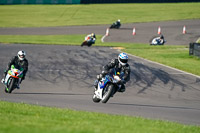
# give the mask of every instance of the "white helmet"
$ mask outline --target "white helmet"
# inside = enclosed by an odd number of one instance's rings
[[[19,60],[24,60],[26,55],[25,51],[19,51],[17,55],[18,55]]]
[[[127,64],[128,60],[128,55],[125,53],[120,53],[118,57],[118,60],[121,65],[124,66]]]
[[[120,19],[118,19],[118,22],[120,22]]]

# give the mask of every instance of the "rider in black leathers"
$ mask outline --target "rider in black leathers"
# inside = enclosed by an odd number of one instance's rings
[[[129,64],[127,63],[128,61],[128,55],[125,53],[121,53],[120,55],[119,53],[118,59],[112,59],[111,62],[104,66],[103,65],[103,69],[102,74],[97,75],[97,79],[94,84],[95,89],[97,89],[98,82],[108,73],[109,73],[109,69],[110,70],[113,68],[117,69],[115,70],[121,73],[122,72],[124,72],[124,75],[123,80],[120,81],[121,85],[121,87],[119,91],[120,92],[124,92],[126,88],[125,87],[126,81],[127,83],[130,79],[130,70],[131,72]]]
[[[121,24],[120,19],[117,20],[117,21],[112,24],[110,28],[118,28],[116,29],[120,28]]]
[[[28,70],[28,61],[25,57],[26,55],[25,51],[19,51],[17,55],[18,56],[15,56],[12,58],[8,64],[7,68],[4,72],[4,78],[2,79],[2,83],[4,83],[4,80],[6,76],[8,71],[11,69],[11,65],[13,65],[17,68],[19,68],[17,69],[23,68],[23,76],[19,81],[17,88],[19,89],[20,88],[19,85],[22,81],[23,80],[25,79],[26,74]]]

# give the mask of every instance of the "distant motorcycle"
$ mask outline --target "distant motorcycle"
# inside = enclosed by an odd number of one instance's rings
[[[96,90],[94,92],[93,98],[92,98],[94,103],[95,102],[97,103],[101,101],[102,103],[106,103],[110,98],[111,97],[113,97],[116,92],[119,91],[120,87],[121,88],[120,80],[121,81],[124,74],[124,73],[115,72],[117,71],[115,69],[111,69],[113,70],[98,82],[98,86]]]
[[[110,26],[110,29],[115,28],[115,29],[119,29],[121,25],[121,23],[117,22],[119,23],[116,22],[114,23]]]
[[[96,39],[92,37],[88,38],[90,37],[85,38],[85,39],[81,45],[81,47],[84,46],[88,46],[89,47],[93,45],[91,44],[94,44]]]
[[[20,70],[14,67],[16,66],[12,65],[11,64],[11,69],[8,71],[4,82],[5,88],[5,92],[7,93],[11,93],[17,86],[19,78],[22,78],[23,76],[23,68],[20,69]]]
[[[164,38],[159,37],[155,37],[150,40],[150,45],[164,45],[166,43],[166,39],[165,41]]]

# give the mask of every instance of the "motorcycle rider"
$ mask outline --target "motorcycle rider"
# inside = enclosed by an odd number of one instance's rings
[[[92,46],[90,45],[95,44],[96,38],[96,37],[95,33],[90,33],[92,34],[88,34],[85,38],[85,42],[86,40],[89,44],[87,45]],[[83,46],[83,42],[82,45],[80,46]]]
[[[120,20],[119,18],[116,22],[116,24],[119,28],[121,25]]]
[[[28,70],[28,60],[24,57],[26,56],[26,52],[24,51],[19,51],[16,57],[15,55],[10,61],[8,64],[7,68],[4,72],[4,77],[1,81],[3,84],[5,80],[5,76],[6,77],[8,71],[11,69],[11,65],[13,65],[17,68],[19,68],[17,69],[23,68],[23,77],[21,78],[19,78],[17,86],[17,89],[21,89],[20,88],[19,84],[22,82],[23,79],[24,81],[26,74]]]
[[[130,67],[128,63],[128,55],[125,53],[121,53],[118,55],[118,59],[112,59],[111,62],[110,61],[107,65],[103,66],[103,69],[102,74],[97,75],[97,80],[95,80],[94,86],[96,91],[98,84],[98,83],[108,72],[109,74],[109,69],[110,71],[113,67],[114,68],[119,72],[122,73],[120,72],[124,72],[124,76],[122,80],[121,78],[120,85],[121,83],[121,87],[119,91],[120,92],[124,92],[126,88],[125,87],[126,81],[127,83],[130,79]]]
[[[120,28],[121,25],[120,20],[119,18],[117,21],[113,23],[114,27],[112,28]]]
[[[157,44],[161,44],[165,42],[164,37],[163,35],[159,35],[161,36],[156,39],[157,43]]]

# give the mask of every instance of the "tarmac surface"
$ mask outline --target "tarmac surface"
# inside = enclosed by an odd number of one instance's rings
[[[93,46],[89,48],[88,47],[70,46],[51,45],[9,44],[0,44],[0,73],[2,73],[11,57],[15,55],[21,48],[27,52],[27,58],[29,61],[29,69],[25,81],[23,81],[19,90],[15,90],[10,94],[4,93],[4,86],[0,83],[0,100],[15,102],[22,102],[32,104],[36,104],[44,106],[51,106],[63,108],[68,108],[76,110],[81,110],[106,113],[111,114],[115,114],[135,116],[141,116],[147,118],[165,120],[187,124],[200,125],[200,77],[177,70],[155,63],[136,57],[129,55],[129,63],[131,67],[131,79],[126,86],[127,88],[125,93],[118,93],[105,104],[101,103],[95,103],[92,101],[93,91],[93,83],[97,74],[101,73],[102,66],[118,55],[120,51],[107,47],[99,47]],[[39,34],[38,30],[41,31],[40,34],[47,34],[47,32],[43,29],[38,28],[26,31],[27,27],[21,30],[17,28],[8,29],[13,32],[13,34],[19,34],[19,32],[26,34],[30,31],[30,34]],[[66,27],[66,29],[76,29],[73,34],[86,34],[85,30],[89,27],[88,32],[96,26],[77,26],[79,27]],[[119,35],[115,32],[124,32],[129,30],[123,29],[112,30],[109,37],[104,40],[109,41],[113,34]],[[53,28],[49,28],[49,34],[61,34],[62,30],[57,30]],[[104,34],[106,30],[100,30],[101,28],[97,26],[95,33],[98,34]],[[195,31],[200,33],[197,27],[193,29],[188,28],[188,30]],[[9,34],[8,30],[2,31],[3,28],[0,28],[0,33],[5,32],[3,33]],[[145,23],[151,27],[155,23]],[[68,30],[63,30],[63,34],[67,34]],[[196,37],[188,37],[191,39],[196,39]],[[58,29],[63,29],[62,27],[58,27]],[[177,41],[174,39],[173,44]],[[139,28],[138,32],[137,36],[139,36]],[[18,32],[13,29],[19,30]],[[180,32],[180,36],[183,36]],[[105,28],[106,26],[101,26]],[[161,25],[159,26],[166,27]]]

